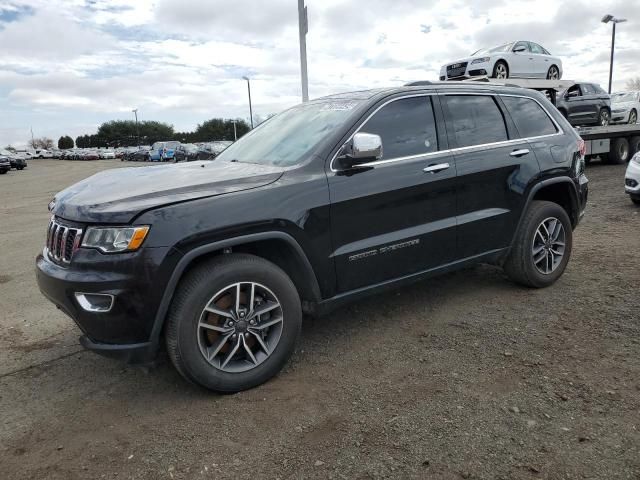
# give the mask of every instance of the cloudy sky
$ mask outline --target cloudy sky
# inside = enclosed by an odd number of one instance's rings
[[[248,118],[246,83],[241,79],[243,75],[251,76],[254,113],[266,116],[300,101],[297,0],[0,0],[0,145],[26,143],[32,126],[35,135],[56,138],[63,134],[94,133],[99,124],[109,119],[133,119],[132,108],[139,108],[139,119],[165,121],[179,130],[192,130],[198,123],[211,117]],[[640,75],[640,0],[538,0],[534,1],[502,0],[307,0],[310,21],[307,42],[310,98],[356,89],[402,84],[415,79],[437,79],[440,65],[479,49],[517,39],[534,40],[564,59],[565,78],[591,80],[607,86],[611,26],[599,22],[607,12],[630,20],[618,28],[613,89],[623,88],[627,78]]]

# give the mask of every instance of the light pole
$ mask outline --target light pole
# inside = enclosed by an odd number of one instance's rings
[[[137,108],[132,110],[135,116],[136,127],[137,141],[137,146],[139,147],[140,142],[139,131],[137,113],[138,109]]]
[[[251,96],[250,81],[248,77],[247,76],[243,76],[242,78],[247,81],[248,93],[249,104],[250,112],[250,121],[251,129],[253,129],[253,122],[252,107]]]
[[[612,86],[612,80],[614,57],[615,42],[616,28],[616,24],[626,22],[628,19],[616,18],[612,15],[608,14],[601,19],[602,23],[606,23],[613,22],[611,48],[610,67],[608,93],[611,94]]]
[[[234,141],[237,141],[237,131],[236,126],[237,120],[233,119],[235,120],[232,120],[234,129]]]
[[[302,97],[303,102],[308,102],[308,86],[307,65],[306,42],[306,35],[308,31],[308,25],[307,8],[304,4],[304,0],[298,0],[299,35],[299,36],[301,71]]]

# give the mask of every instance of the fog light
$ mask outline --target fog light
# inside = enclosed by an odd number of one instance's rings
[[[82,293],[76,291],[75,297],[81,308],[89,312],[102,312],[100,313],[108,312],[112,309],[114,301],[114,296],[110,294]]]

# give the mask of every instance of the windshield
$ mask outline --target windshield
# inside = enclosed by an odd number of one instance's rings
[[[328,99],[324,101],[302,104],[285,111],[271,118],[224,150],[218,158],[223,160],[282,166],[291,166],[303,160],[320,141],[342,124],[358,104],[358,100],[344,100]]]
[[[622,93],[617,93],[612,95],[612,102],[615,103],[631,102],[638,101],[638,95],[640,95],[636,92],[620,92]]]
[[[13,153],[5,149],[0,149],[0,155],[5,156],[11,156],[12,154]]]
[[[494,53],[505,52],[509,51],[512,44],[513,43],[508,43],[496,47],[490,48],[485,48],[477,51],[472,54],[471,56],[475,56],[481,54],[487,54]]]
[[[157,142],[152,145],[152,150],[156,150],[164,147],[164,142]]]

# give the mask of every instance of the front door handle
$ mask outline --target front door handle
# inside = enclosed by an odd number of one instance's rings
[[[427,167],[423,169],[423,172],[435,174],[436,173],[447,169],[451,167],[449,163],[439,163],[441,164],[436,164],[430,165]]]
[[[517,149],[519,150],[515,150],[510,153],[510,156],[515,157],[521,157],[526,155],[530,153],[530,150],[528,149]]]

